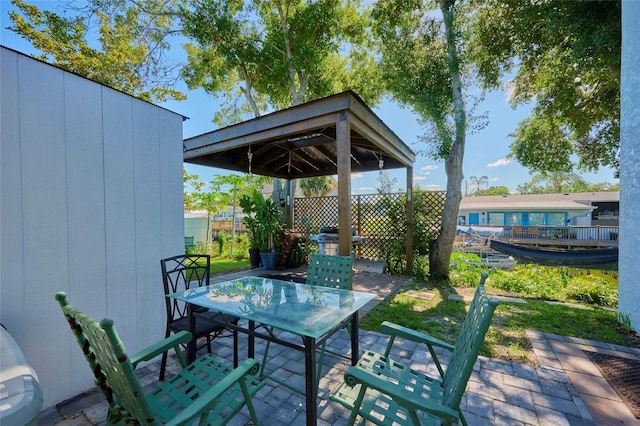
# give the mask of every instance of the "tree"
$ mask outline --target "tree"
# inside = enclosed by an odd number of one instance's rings
[[[381,97],[382,87],[378,83],[373,59],[367,48],[366,17],[360,10],[360,1],[328,0],[311,1],[303,0],[244,1],[211,0],[197,3],[181,11],[185,33],[196,42],[187,46],[189,65],[185,70],[185,79],[190,88],[202,87],[209,93],[218,96],[223,95],[226,102],[221,111],[214,119],[220,125],[241,121],[246,116],[256,117],[272,109],[280,109],[329,95],[349,88],[357,92],[372,105]],[[274,179],[273,199],[285,198],[285,194],[281,180]]]
[[[573,173],[568,173],[556,172],[554,173],[543,173],[533,176],[531,180],[531,184],[546,183],[547,192],[558,193],[563,192],[563,187],[566,183],[571,182],[575,182],[582,181],[579,183],[586,183],[583,178]]]
[[[322,197],[327,195],[337,187],[337,183],[334,177],[328,176],[324,176],[320,177],[304,178],[299,180],[299,185],[305,197]]]
[[[261,190],[269,178],[260,176],[240,175],[232,174],[230,175],[215,175],[213,179],[210,183],[211,192],[219,194],[219,198],[222,208],[232,207],[232,240],[230,251],[233,255],[234,244],[235,240],[236,208],[242,195],[248,194],[253,190]]]
[[[509,195],[510,193],[509,188],[505,186],[491,186],[487,188],[488,189],[478,191],[473,195],[476,196],[486,196],[505,195]]]
[[[207,248],[211,237],[210,221],[212,214],[218,213],[230,206],[232,207],[232,238],[231,253],[233,253],[233,243],[235,240],[235,229],[236,207],[241,196],[249,193],[253,190],[260,190],[269,179],[261,176],[243,175],[214,175],[208,186],[204,183],[200,181],[198,176],[194,174],[190,175],[183,169],[185,188],[185,210],[206,210],[208,214],[207,235]],[[194,191],[187,191],[187,184],[191,185]]]
[[[512,91],[511,101],[514,106],[535,102],[531,115],[520,123],[513,134],[515,140],[511,147],[511,156],[530,169],[539,172],[569,172],[573,169],[572,154],[579,156],[578,169],[595,170],[602,166],[619,169],[621,32],[621,0],[599,1],[470,0],[466,14],[468,57],[477,67],[481,81],[486,88],[500,88],[502,78],[517,72],[507,87]]]
[[[200,182],[198,174],[189,174],[184,167],[183,169],[183,187],[184,211],[191,211],[199,209],[198,198],[196,194],[200,192],[204,186],[204,183]]]
[[[474,176],[472,176],[468,179],[474,184],[476,188],[474,192],[474,195],[480,195],[478,194],[481,190],[481,189],[484,184],[488,184],[489,178],[486,176],[482,176],[478,177]]]
[[[355,90],[371,104],[379,99],[382,89],[377,85],[374,62],[367,49],[366,28],[366,17],[359,9],[359,1],[323,0],[319,1],[279,0],[265,2],[256,0],[237,1],[210,0],[197,3],[181,12],[185,33],[196,42],[186,46],[190,64],[185,70],[185,79],[191,88],[201,87],[213,95],[240,94],[245,102],[236,102],[237,96],[230,96],[235,114],[227,115],[227,119],[237,122],[245,117],[248,111],[253,118],[272,108],[281,109],[332,94],[347,88]]]
[[[9,15],[14,24],[10,29],[25,38],[42,53],[35,57],[108,86],[145,100],[162,101],[169,99],[182,100],[186,98],[184,94],[174,89],[175,79],[174,65],[167,61],[164,54],[169,47],[164,38],[169,32],[165,16],[160,20],[161,13],[155,8],[143,8],[148,2],[130,4],[120,1],[90,0],[85,8],[72,17],[61,16],[51,11],[43,11],[21,0],[11,0],[20,13],[11,11]],[[97,47],[92,47],[88,42],[97,36]]]
[[[517,193],[524,194],[561,193],[593,192],[608,191],[614,191],[619,190],[619,183],[615,184],[607,183],[599,183],[593,184],[588,182],[581,176],[574,173],[542,173],[533,176],[530,182],[517,186]]]
[[[440,232],[437,238],[431,243],[429,253],[429,273],[432,280],[448,280],[450,257],[456,232],[457,216],[462,195],[461,187],[463,176],[462,168],[467,128],[467,114],[463,92],[465,69],[462,62],[458,23],[458,11],[453,0],[440,0],[439,4],[442,20],[438,18],[425,1],[379,0],[373,8],[373,30],[378,39],[378,47],[381,53],[380,66],[386,86],[401,104],[411,107],[431,128],[423,139],[430,146],[427,150],[433,157],[444,160],[447,177],[447,189]]]

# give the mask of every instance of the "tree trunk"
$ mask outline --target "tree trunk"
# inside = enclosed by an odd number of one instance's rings
[[[457,217],[462,196],[463,163],[466,134],[466,116],[462,91],[462,85],[460,71],[460,60],[456,46],[456,40],[453,15],[453,7],[456,0],[441,0],[440,4],[444,19],[447,43],[449,69],[452,83],[455,126],[455,132],[448,157],[445,162],[445,168],[447,176],[447,189],[440,233],[437,239],[431,244],[429,257],[430,275],[430,281],[449,281],[449,273],[450,259],[456,234]]]

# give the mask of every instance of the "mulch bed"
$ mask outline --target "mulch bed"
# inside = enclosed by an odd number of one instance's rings
[[[584,351],[602,372],[603,376],[626,404],[630,409],[636,418],[640,418],[640,360],[636,360],[599,353]]]

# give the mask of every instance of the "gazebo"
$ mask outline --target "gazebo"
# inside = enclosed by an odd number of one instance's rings
[[[351,224],[351,173],[402,168],[406,168],[407,216],[409,223],[407,230],[407,267],[410,273],[412,266],[412,178],[415,154],[352,90],[295,106],[184,140],[183,146],[185,162],[235,171],[252,173],[285,179],[290,183],[293,179],[333,175],[337,175],[338,186],[339,232],[339,253],[347,256],[352,246]],[[287,209],[293,209],[293,204],[288,199],[286,203]]]

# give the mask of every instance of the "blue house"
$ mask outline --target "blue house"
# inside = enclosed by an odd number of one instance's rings
[[[556,194],[538,194],[464,197],[460,204],[458,220],[458,225],[525,226],[590,226],[597,225],[618,226],[619,201],[620,197],[619,192],[590,192],[588,193]]]

